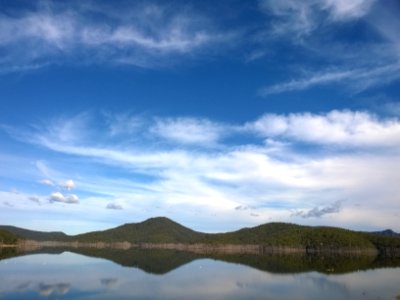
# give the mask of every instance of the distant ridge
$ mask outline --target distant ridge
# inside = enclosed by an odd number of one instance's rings
[[[69,236],[62,232],[47,232],[37,231],[6,225],[0,225],[0,229],[3,230],[10,232],[22,238],[26,239],[39,241],[54,240],[58,241],[61,240],[66,240]]]
[[[397,233],[390,229],[385,229],[387,230],[380,231],[370,232],[373,234],[382,236],[391,237],[400,237],[400,233]]]
[[[315,227],[284,223],[269,223],[250,228],[244,228],[233,232],[210,234],[195,231],[165,217],[155,217],[139,223],[126,224],[111,229],[86,233],[73,236],[69,236],[61,232],[42,232],[29,230],[11,226],[0,226],[0,228],[16,235],[23,239],[41,241],[52,241],[94,243],[102,242],[107,243],[127,242],[135,245],[146,244],[200,244],[215,247],[215,245],[257,245],[271,249],[292,249],[303,250],[309,253],[322,251],[327,252],[378,252],[383,255],[400,256],[400,240],[394,232],[388,231],[377,233],[360,232],[334,227]]]

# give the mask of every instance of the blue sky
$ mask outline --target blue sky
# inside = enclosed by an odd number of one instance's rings
[[[290,222],[311,225],[327,225],[366,230],[390,228],[399,231],[400,195],[400,44],[399,1],[354,0],[260,1],[126,1],[18,1],[0,2],[0,223],[42,230],[61,230],[71,234],[107,228],[156,216],[166,216],[197,230],[212,232],[226,231],[273,221]]]

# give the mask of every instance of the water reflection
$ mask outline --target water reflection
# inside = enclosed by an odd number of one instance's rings
[[[45,296],[52,296],[52,295],[56,296],[60,296],[65,294],[70,290],[71,286],[69,283],[64,283],[50,284],[40,283],[38,287],[39,293],[40,295]]]
[[[6,258],[30,254],[46,253],[47,254],[60,254],[66,251],[82,254],[88,257],[101,258],[114,262],[122,266],[138,268],[148,273],[157,274],[162,275],[193,261],[198,259],[209,258],[216,260],[245,265],[262,271],[266,271],[272,273],[298,273],[315,271],[328,274],[343,274],[356,271],[388,267],[400,267],[400,258],[395,258],[368,256],[320,255],[304,255],[300,254],[282,255],[230,254],[214,253],[203,254],[188,252],[166,249],[148,249],[132,248],[127,250],[107,248],[98,249],[94,248],[44,248],[29,252],[19,252],[14,248],[10,248],[3,255],[0,251],[0,260]]]
[[[118,278],[102,278],[100,281],[102,286],[106,287],[107,288],[111,288],[116,286],[118,281]]]
[[[394,267],[379,268],[338,274],[316,272],[317,268],[333,267],[327,258],[317,260],[317,267],[312,271],[310,260],[315,262],[316,258],[304,258],[295,264],[294,258],[283,257],[284,263],[278,263],[279,257],[250,258],[246,255],[239,256],[203,258],[196,254],[171,251],[141,251],[137,249],[135,251],[107,253],[108,259],[101,258],[99,251],[94,251],[91,257],[70,252],[59,254],[33,254],[0,260],[0,299],[206,299],[378,299],[395,299],[400,291],[400,268]],[[337,261],[334,267],[348,271],[347,266],[342,269]],[[366,266],[367,261],[361,260],[362,266]],[[258,262],[262,267],[255,268]],[[288,269],[298,270],[292,273]],[[116,263],[110,261],[111,256]],[[119,253],[120,257],[113,257]],[[304,261],[306,267],[303,272]],[[321,261],[327,261],[326,265]],[[283,265],[283,271],[279,269]]]

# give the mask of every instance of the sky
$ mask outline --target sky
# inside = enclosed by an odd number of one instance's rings
[[[41,1],[16,0],[0,2],[0,223],[38,230],[61,231],[71,234],[110,228],[126,223],[140,222],[150,217],[165,216],[195,230],[207,232],[222,232],[274,222],[335,226],[358,230],[400,229],[400,18],[400,2],[393,0],[309,0],[139,1]]]

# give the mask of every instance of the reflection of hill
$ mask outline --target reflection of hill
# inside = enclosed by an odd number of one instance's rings
[[[37,248],[33,250],[21,250],[21,249],[17,247],[1,248],[0,246],[0,260],[16,257],[29,255],[36,254],[61,254],[66,251],[64,250],[66,249],[56,248]]]
[[[392,266],[400,266],[400,260],[391,260],[386,258],[382,259],[377,259],[372,256],[345,256],[331,255],[327,256],[321,255],[302,255],[298,254],[288,255],[254,255],[250,254],[238,255],[225,255],[213,255],[213,258],[227,262],[236,263],[249,266],[253,268],[272,273],[298,273],[314,271],[322,273],[333,273],[337,274],[348,273],[360,270],[364,270]]]
[[[11,247],[5,248],[0,247],[0,260],[2,260],[8,258],[14,257],[18,255],[17,253],[17,249],[15,247]]]
[[[126,250],[118,249],[106,249],[84,248],[76,248],[68,250],[70,251],[88,256],[107,259],[125,267],[133,267],[138,268],[148,273],[159,274],[164,274],[171,271],[200,257],[200,256],[194,253],[162,249],[164,250],[150,249],[130,249]]]
[[[312,255],[306,254],[266,255],[244,254],[213,254],[208,257],[227,262],[240,264],[271,273],[299,273],[315,271],[323,273],[343,274],[363,270],[392,267],[400,267],[400,258],[378,257],[367,255],[330,255],[316,254]]]
[[[105,259],[116,263],[122,266],[138,268],[148,273],[157,274],[165,274],[194,260],[202,258],[209,258],[226,262],[240,264],[263,271],[274,273],[298,273],[316,271],[322,273],[331,273],[340,274],[353,272],[361,270],[390,267],[400,267],[400,258],[382,258],[371,256],[318,255],[305,255],[301,254],[281,255],[234,254],[220,254],[222,253],[205,254],[163,249],[141,249],[137,248],[125,250],[105,248],[101,249],[91,248],[70,248],[66,249],[54,248],[45,248],[24,253],[20,253],[13,248],[10,248],[5,251],[0,252],[0,260],[11,257],[38,253],[57,254],[68,251],[87,256]]]

